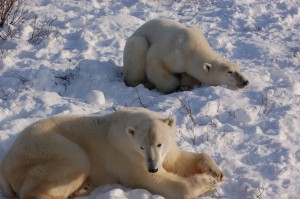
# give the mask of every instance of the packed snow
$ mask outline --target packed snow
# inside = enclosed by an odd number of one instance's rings
[[[126,106],[135,107],[143,107],[169,115],[175,115],[177,119],[177,143],[183,150],[207,153],[213,157],[224,172],[226,181],[202,198],[255,199],[298,199],[300,194],[300,17],[300,0],[262,0],[258,1],[252,0],[150,0],[31,0],[26,2],[29,9],[28,18],[14,37],[0,43],[0,159],[22,129],[33,122],[50,116],[70,114],[107,114]],[[239,65],[243,74],[250,80],[250,84],[242,90],[229,90],[225,86],[211,87],[195,87],[191,91],[179,92],[165,95],[154,90],[149,90],[140,85],[136,87],[127,87],[123,82],[122,72],[123,50],[127,39],[140,25],[153,18],[167,18],[198,27],[202,30],[216,52]],[[137,199],[164,198],[142,189],[130,189],[121,185],[108,185],[94,190],[92,194],[83,199],[107,199],[124,198]],[[35,28],[44,25],[49,28],[48,35],[38,43],[28,42]]]

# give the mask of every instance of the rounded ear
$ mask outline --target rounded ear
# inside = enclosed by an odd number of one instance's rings
[[[163,122],[167,123],[168,125],[172,127],[173,126],[176,124],[176,118],[173,116],[171,116],[165,119],[163,119]]]
[[[203,66],[203,68],[205,72],[209,72],[211,70],[212,66],[210,63],[204,63]]]
[[[135,128],[133,127],[128,127],[126,128],[126,132],[129,136],[133,137],[135,134]]]

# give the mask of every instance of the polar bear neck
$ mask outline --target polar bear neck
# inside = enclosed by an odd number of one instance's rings
[[[176,165],[181,152],[180,148],[176,145],[176,143],[175,141],[173,145],[171,145],[171,149],[168,151],[170,151],[165,158],[164,162],[163,163],[163,167],[168,170],[168,168],[174,168],[174,165]]]

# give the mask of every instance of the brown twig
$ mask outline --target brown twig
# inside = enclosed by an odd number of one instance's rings
[[[257,114],[259,116],[263,114],[264,114],[268,115],[272,110],[274,107],[274,102],[272,102],[270,101],[269,90],[272,88],[266,88],[268,89],[264,89],[262,97],[262,103],[259,110]]]
[[[48,21],[44,21],[40,23],[37,22],[38,17],[36,14],[34,19],[33,26],[33,31],[30,38],[29,37],[28,42],[34,45],[38,45],[42,43],[43,42],[49,42],[60,35],[60,32],[58,31],[54,31],[54,27],[53,24],[56,20],[56,18]],[[53,38],[49,36],[53,33]]]

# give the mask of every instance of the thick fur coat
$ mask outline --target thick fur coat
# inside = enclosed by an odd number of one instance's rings
[[[124,63],[123,67],[124,81],[129,86],[135,86],[139,84],[143,84],[149,88],[155,88],[160,91],[166,93],[174,91],[180,86],[205,85],[210,85],[215,86],[225,84],[234,89],[245,87],[249,82],[241,73],[239,67],[227,60],[222,59],[219,55],[215,53],[202,33],[198,28],[191,26],[187,26],[172,20],[164,19],[154,19],[146,23],[136,30],[133,34],[127,41],[125,46],[123,59]]]
[[[167,116],[141,108],[128,108],[103,116],[58,116],[36,122],[23,130],[19,135],[0,163],[0,183],[6,197],[12,197],[17,194],[21,199],[64,199],[89,193],[95,187],[108,184],[119,183],[132,188],[143,188],[171,199],[185,199],[194,198],[212,189],[218,181],[222,181],[223,175],[217,165],[208,155],[201,153],[193,153],[182,151],[175,143],[175,118]]]

